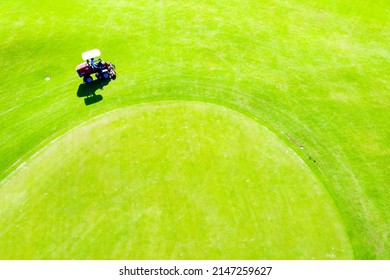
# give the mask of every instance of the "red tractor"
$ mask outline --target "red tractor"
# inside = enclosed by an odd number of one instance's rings
[[[104,62],[99,58],[95,63],[95,57],[100,56],[100,51],[97,49],[95,49],[82,53],[82,57],[86,62],[79,64],[76,68],[77,74],[78,72],[79,77],[83,77],[84,83],[92,83],[93,79],[93,74],[99,80],[113,79],[115,80],[116,78],[115,65],[110,62]]]

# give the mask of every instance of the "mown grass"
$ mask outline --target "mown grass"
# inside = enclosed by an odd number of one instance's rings
[[[232,108],[252,117],[272,130],[301,156],[327,187],[343,218],[357,259],[389,259],[390,253],[388,190],[389,124],[390,55],[389,50],[389,5],[387,1],[237,1],[139,1],[132,3],[121,1],[103,4],[91,1],[58,3],[47,1],[2,1],[0,6],[2,13],[0,34],[4,39],[0,49],[2,85],[0,89],[0,134],[1,178],[4,178],[50,140],[92,117],[117,108],[146,101],[176,99],[207,101]],[[80,62],[80,52],[96,47],[102,49],[103,57],[116,63],[118,68],[118,79],[103,89],[103,102],[86,107],[81,99],[76,96],[79,81],[73,67]],[[50,75],[51,81],[43,80]]]
[[[2,204],[0,224],[1,228],[2,258],[42,259],[266,259],[271,258],[294,259],[348,259],[354,255],[341,218],[330,196],[312,172],[296,154],[268,130],[242,115],[219,106],[203,103],[171,101],[159,103],[148,103],[110,112],[81,125],[48,145],[31,159],[3,185],[0,194],[5,200]]]

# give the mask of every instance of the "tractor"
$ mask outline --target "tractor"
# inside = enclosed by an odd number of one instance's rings
[[[100,59],[101,58],[97,59],[97,63],[95,62],[95,58],[100,56],[101,52],[97,49],[87,51],[82,53],[82,57],[86,62],[79,64],[76,68],[77,73],[80,78],[83,77],[83,81],[88,84],[93,82],[93,75],[99,80],[116,79],[115,65],[110,62],[105,62]]]

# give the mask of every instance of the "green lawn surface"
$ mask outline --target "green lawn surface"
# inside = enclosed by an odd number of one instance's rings
[[[126,108],[131,112],[136,104],[152,104],[156,101],[185,100],[218,105],[229,109],[228,120],[243,115],[271,131],[270,137],[293,154],[288,162],[284,157],[284,165],[296,164],[298,157],[304,162],[305,173],[329,196],[318,205],[311,199],[306,214],[328,208],[334,210],[324,214],[325,221],[335,216],[334,232],[339,232],[336,258],[367,259],[390,259],[390,193],[389,189],[390,123],[390,3],[384,0],[372,1],[312,1],[296,0],[274,1],[234,0],[212,1],[122,1],[108,2],[67,0],[63,2],[7,0],[0,2],[0,19],[0,53],[2,85],[0,89],[0,224],[7,223],[7,230],[0,228],[0,258],[67,258],[75,251],[94,242],[91,238],[78,238],[75,249],[52,242],[53,246],[64,249],[54,254],[55,248],[34,252],[43,231],[34,232],[35,224],[26,225],[28,238],[10,238],[6,232],[17,231],[18,221],[13,211],[28,209],[31,218],[44,210],[38,207],[57,207],[34,196],[33,178],[46,177],[33,167],[44,163],[41,155],[71,135],[78,153],[69,153],[58,147],[47,155],[47,178],[54,176],[49,167],[60,168],[65,172],[73,170],[79,179],[81,170],[74,170],[72,164],[84,158],[93,162],[103,160],[94,148],[94,138],[83,148],[79,127],[94,120],[100,120],[121,108]],[[130,256],[111,247],[112,258],[242,258],[299,259],[325,258],[330,240],[323,240],[316,246],[309,245],[300,253],[282,245],[268,254],[257,247],[243,255],[237,244],[229,249],[220,242],[221,250],[207,252],[208,244],[201,233],[207,227],[204,222],[194,238],[189,239],[173,253],[172,248],[165,248],[166,255],[151,255],[158,246],[151,243],[138,254]],[[74,67],[81,62],[81,52],[99,47],[103,58],[117,65],[118,79],[105,85],[96,85],[94,89],[104,100],[87,106],[80,94],[80,81]],[[152,241],[167,246],[171,241],[165,228],[155,227],[164,234]],[[250,231],[240,231],[236,221],[231,221],[233,227],[227,238],[242,237]],[[156,203],[156,207],[165,201],[141,201],[139,205],[126,215],[142,214],[144,203]],[[55,185],[41,185],[51,189],[61,198],[61,189],[68,184],[66,179]],[[227,133],[231,128],[228,122],[218,130],[213,120],[208,120],[209,130]],[[100,251],[91,256],[86,250],[75,258],[100,258],[109,252]],[[23,194],[30,194],[31,204],[39,208],[24,208]],[[310,183],[297,193],[297,198],[311,193]],[[288,215],[288,207],[281,200],[277,207],[283,215]],[[244,182],[236,182],[235,188],[245,198]],[[181,115],[167,112],[164,119],[173,121]],[[81,178],[101,182],[93,172]],[[268,240],[260,229],[252,228],[262,241]],[[93,136],[98,139],[111,131],[108,127]],[[176,219],[174,203],[166,219]],[[305,228],[316,228],[318,221],[308,220]],[[51,222],[41,226],[57,228],[63,223]],[[296,180],[296,174],[279,174],[289,180]],[[186,181],[196,177],[191,174],[187,177],[176,174],[178,178]],[[307,235],[311,242],[318,236],[315,230]],[[176,193],[168,193],[166,201],[174,201]],[[90,191],[90,184],[83,184],[79,191]],[[157,168],[159,161],[153,160],[147,168]],[[153,133],[154,126],[150,121],[145,129]],[[261,218],[260,214],[249,217],[253,223]],[[16,245],[20,248],[10,255],[10,247]],[[26,171],[32,180],[22,182]],[[246,163],[249,171],[260,167]],[[277,243],[278,236],[274,236],[268,245]],[[99,197],[99,192],[94,192],[90,202]],[[155,180],[160,180],[163,173],[156,172]],[[131,123],[130,130],[143,128]],[[77,212],[77,207],[69,205],[69,211]],[[208,207],[200,205],[202,211],[213,211]],[[91,215],[98,230],[99,220]],[[105,178],[117,178],[118,174],[109,174]],[[197,107],[188,106],[197,115]],[[183,113],[187,121],[196,122]],[[142,185],[150,185],[145,177]],[[248,131],[242,128],[242,132],[248,137]],[[214,132],[215,141],[221,138]],[[243,150],[252,148],[242,144]],[[252,186],[254,194],[260,190]],[[13,200],[6,196],[13,192]],[[276,223],[270,231],[278,229]],[[129,188],[128,196],[135,190]]]
[[[277,258],[320,259],[351,258],[353,254],[342,220],[328,192],[302,160],[270,131],[249,118],[223,107],[209,104],[176,101],[132,106],[128,108],[115,110],[88,121],[55,140],[31,158],[0,190],[0,196],[7,200],[2,205],[0,227],[4,230],[1,237],[4,257],[9,258],[38,259],[127,259],[262,259]]]

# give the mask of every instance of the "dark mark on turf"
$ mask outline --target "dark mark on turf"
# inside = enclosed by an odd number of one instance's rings
[[[104,87],[109,84],[110,80],[106,79],[107,80],[95,80],[91,83],[88,84],[84,83],[79,85],[76,95],[81,98],[85,96],[84,101],[86,106],[99,102],[103,100],[103,96],[99,94],[96,94],[96,91],[101,90],[103,90]]]

